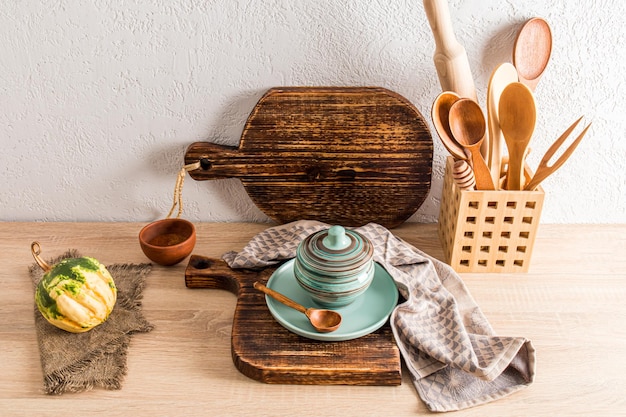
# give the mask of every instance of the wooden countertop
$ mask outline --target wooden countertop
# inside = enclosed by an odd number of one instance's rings
[[[404,370],[401,387],[269,385],[250,379],[238,372],[231,360],[230,333],[236,298],[227,291],[187,289],[183,281],[187,260],[174,267],[154,266],[144,297],[144,314],[156,327],[151,333],[134,335],[129,350],[127,376],[120,391],[99,390],[53,397],[43,394],[41,365],[34,326],[33,291],[26,268],[33,262],[30,252],[30,241],[40,240],[45,256],[53,257],[72,247],[105,263],[147,262],[136,239],[142,223],[12,223],[0,223],[0,285],[0,409],[3,416],[91,415],[124,416],[245,416],[413,416],[428,413]],[[532,340],[537,351],[537,372],[535,384],[502,400],[451,414],[467,416],[525,416],[626,415],[626,225],[540,225],[528,274],[461,274],[471,293],[499,335],[524,336]],[[194,253],[219,258],[225,251],[241,249],[251,237],[269,225],[244,223],[197,223],[198,240]],[[443,258],[435,224],[404,224],[393,232],[434,257]]]

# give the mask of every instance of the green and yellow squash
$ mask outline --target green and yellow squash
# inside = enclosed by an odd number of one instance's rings
[[[47,321],[59,328],[74,333],[85,332],[104,322],[109,316],[113,309],[117,298],[117,290],[113,279],[108,270],[98,261],[92,257],[69,258],[64,259],[51,267],[39,257],[40,249],[38,242],[33,242],[31,249],[33,256],[39,265],[46,273],[36,287],[35,302],[40,312]]]

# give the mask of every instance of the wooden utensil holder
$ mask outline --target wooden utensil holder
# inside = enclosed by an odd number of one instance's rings
[[[439,236],[447,262],[455,271],[472,273],[477,272],[490,273],[527,272],[538,227],[545,194],[542,188],[538,187],[535,191],[479,190],[461,190],[456,184],[452,176],[454,161],[452,157],[447,157],[438,227]],[[526,175],[532,177],[530,170],[526,166]]]

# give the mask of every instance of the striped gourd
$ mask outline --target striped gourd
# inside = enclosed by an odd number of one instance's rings
[[[75,333],[85,332],[102,323],[108,318],[114,307],[117,296],[117,290],[113,279],[105,266],[95,259],[90,257],[70,258],[62,260],[51,267],[39,258],[39,244],[35,241],[32,246],[33,255],[39,264],[46,272],[36,288],[35,301],[40,312],[47,321],[63,330]]]

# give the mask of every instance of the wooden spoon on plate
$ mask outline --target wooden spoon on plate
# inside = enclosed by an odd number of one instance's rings
[[[342,321],[342,316],[337,312],[333,310],[310,308],[305,307],[292,300],[284,295],[269,288],[257,281],[253,284],[254,288],[270,296],[283,304],[300,312],[305,314],[316,331],[323,333],[333,332],[338,329]]]

